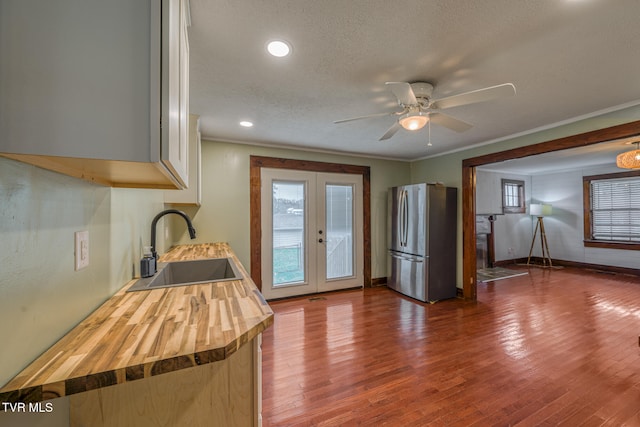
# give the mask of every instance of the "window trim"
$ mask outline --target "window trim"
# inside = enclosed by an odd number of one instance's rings
[[[632,242],[610,241],[591,239],[592,222],[591,213],[591,181],[600,180],[625,178],[636,177],[640,177],[640,170],[605,174],[587,176],[583,176],[583,217],[584,221],[583,236],[583,241],[584,247],[606,248],[611,249],[636,250],[640,250],[640,242]]]
[[[522,213],[526,213],[525,196],[525,181],[521,180],[502,178],[501,181],[502,207],[503,214],[509,214],[513,213],[517,214]],[[505,186],[508,184],[514,184],[518,186],[519,192],[519,206],[505,206]]]

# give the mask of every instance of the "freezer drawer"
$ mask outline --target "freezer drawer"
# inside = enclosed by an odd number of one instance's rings
[[[391,261],[391,274],[386,285],[391,288],[403,294],[421,301],[426,302],[428,298],[426,284],[428,281],[428,266],[429,258],[416,256],[390,251]]]

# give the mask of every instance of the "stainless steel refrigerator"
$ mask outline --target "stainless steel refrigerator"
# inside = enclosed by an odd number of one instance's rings
[[[389,192],[389,209],[390,273],[386,283],[388,287],[408,296],[424,302],[431,302],[456,297],[456,279],[457,189],[434,184],[415,184],[391,188]]]

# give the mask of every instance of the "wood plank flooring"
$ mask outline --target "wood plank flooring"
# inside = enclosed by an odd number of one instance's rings
[[[531,268],[528,275],[478,285],[478,301],[449,300],[430,305],[411,300],[384,287],[320,295],[322,299],[299,298],[269,303],[275,312],[275,325],[263,333],[263,426],[339,426],[346,425],[427,426],[549,426],[556,425],[579,426],[640,426],[640,278],[567,268],[551,269]]]

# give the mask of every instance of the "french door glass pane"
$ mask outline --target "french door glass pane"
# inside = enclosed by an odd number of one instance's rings
[[[353,237],[354,232],[353,227],[353,187],[350,185],[339,185],[331,184],[326,186],[325,190],[326,200],[326,279],[332,279],[353,276],[354,264]]]
[[[273,181],[272,187],[273,215],[273,287],[305,282],[305,250],[304,246],[305,238],[305,182],[280,181]]]

